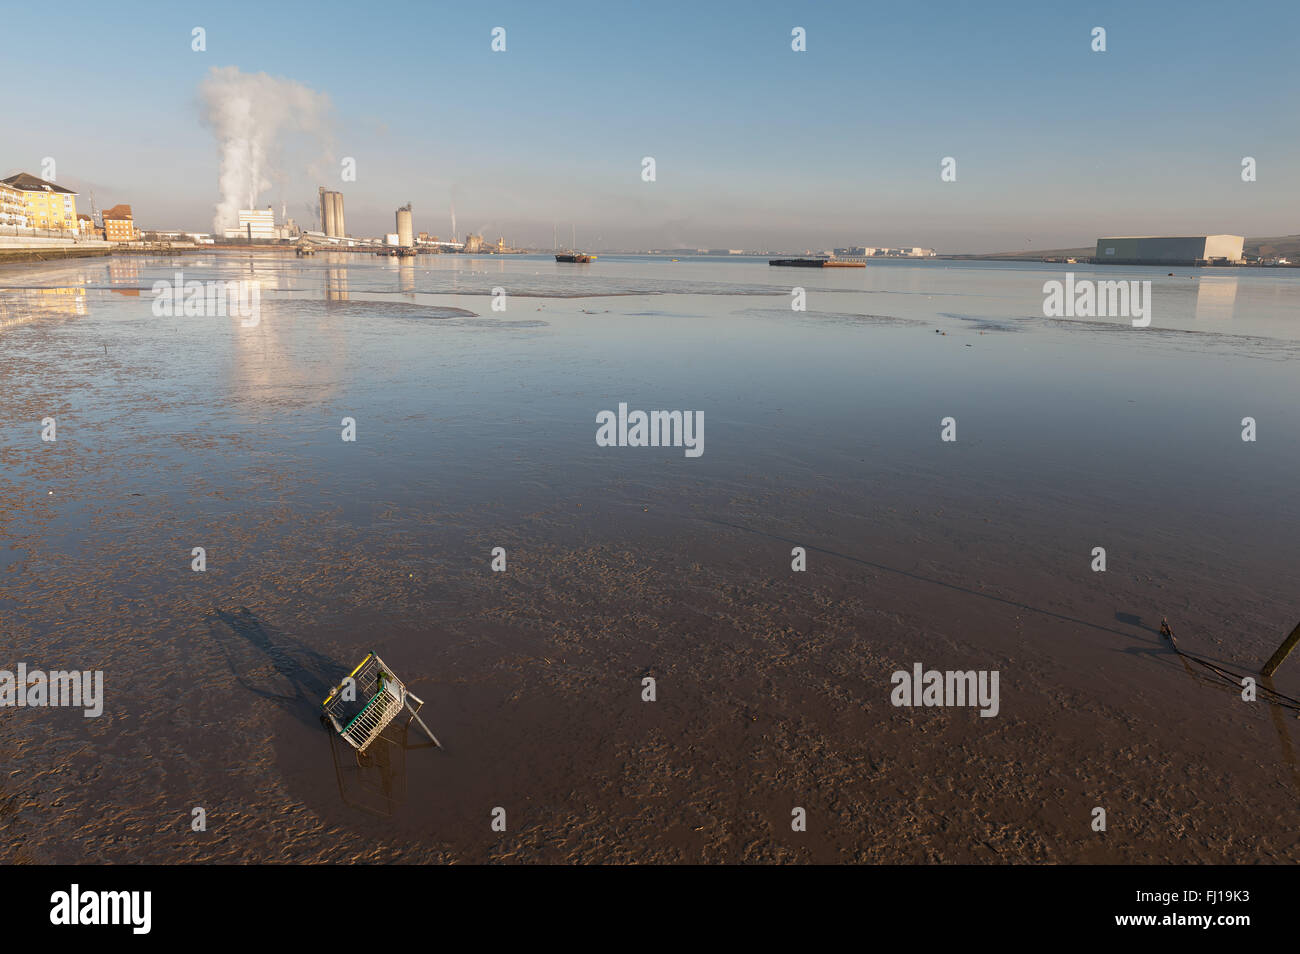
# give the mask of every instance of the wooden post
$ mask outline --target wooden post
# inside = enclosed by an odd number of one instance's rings
[[[1261,672],[1263,676],[1272,676],[1291,652],[1300,642],[1300,623],[1295,628],[1265,664]]]

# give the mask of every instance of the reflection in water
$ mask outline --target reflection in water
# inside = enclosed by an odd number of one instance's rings
[[[6,329],[29,323],[41,317],[64,317],[85,316],[88,312],[84,281],[81,285],[46,288],[31,288],[16,290],[0,296],[0,330]]]
[[[119,260],[115,258],[108,263],[108,283],[114,293],[130,297],[139,297],[141,276],[139,260],[131,257]]]
[[[348,282],[348,273],[346,267],[331,267],[326,270],[325,289],[325,296],[327,301],[349,301]]]
[[[310,349],[303,345],[304,326],[295,322],[293,310],[262,293],[260,318],[254,326],[246,328],[240,318],[229,319],[234,358],[229,383],[234,392],[266,402],[296,401],[309,392],[316,401],[327,401],[347,378],[343,370],[348,357],[345,346],[346,329],[326,322],[310,332],[312,344]]]
[[[1300,770],[1286,725],[1286,711],[1296,711],[1295,700],[1277,690],[1272,679],[1262,675],[1257,678],[1257,686],[1263,691],[1259,694],[1258,703],[1267,706],[1279,739],[1282,761],[1288,768],[1296,791],[1300,794]],[[1236,696],[1241,692],[1242,681],[1238,676],[1195,656],[1184,653],[1175,644],[1173,648],[1188,675],[1199,684]],[[1193,667],[1192,662],[1198,663],[1201,668]]]
[[[1238,279],[1235,275],[1230,277],[1204,276],[1197,282],[1195,317],[1196,321],[1230,321],[1233,317],[1238,287]]]
[[[1270,705],[1269,708],[1273,723],[1279,739],[1283,760],[1289,768],[1295,790],[1300,794],[1300,769],[1297,765],[1295,754],[1286,724],[1286,719],[1282,707],[1277,705]],[[1271,678],[1262,675],[1259,679],[1259,684],[1273,694],[1277,691]]]
[[[238,264],[236,274],[229,276],[221,276],[226,280],[241,280],[258,284],[263,294],[281,289],[281,279],[287,277],[281,263],[276,259],[250,258]]]
[[[413,295],[415,290],[415,268],[414,261],[409,258],[398,258],[399,285],[400,291],[405,294]]]
[[[435,748],[434,743],[416,735],[423,741],[409,742],[410,718],[404,725],[390,724],[363,754],[352,748],[322,720],[330,740],[331,751],[340,796],[345,805],[375,815],[389,817],[405,802],[407,787],[406,751]]]
[[[382,735],[372,743],[364,756],[327,728],[339,793],[344,805],[387,818],[406,800],[406,730],[402,728],[399,741]]]

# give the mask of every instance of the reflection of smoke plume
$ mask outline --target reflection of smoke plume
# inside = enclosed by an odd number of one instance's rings
[[[255,208],[258,196],[269,188],[283,132],[301,132],[316,140],[319,149],[328,132],[331,104],[328,96],[289,79],[273,77],[264,73],[246,74],[233,66],[212,69],[200,86],[204,122],[214,130],[220,151],[220,183],[221,199],[215,209],[214,230],[217,235],[238,224],[238,210]]]

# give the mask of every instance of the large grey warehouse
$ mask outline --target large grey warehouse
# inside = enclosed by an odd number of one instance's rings
[[[1181,237],[1141,236],[1098,238],[1094,260],[1095,264],[1144,264],[1177,265],[1235,264],[1242,262],[1244,236],[1220,234],[1216,235]]]

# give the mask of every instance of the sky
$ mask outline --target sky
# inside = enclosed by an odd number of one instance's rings
[[[582,2],[542,3],[170,2],[61,3],[52,23],[60,42],[5,43],[0,59],[10,90],[0,101],[0,174],[41,171],[44,158],[55,158],[58,182],[93,195],[99,208],[129,202],[141,228],[209,230],[220,195],[218,142],[205,117],[200,85],[215,67],[285,78],[329,99],[324,131],[285,134],[274,163],[274,185],[258,199],[309,225],[319,184],[344,192],[348,231],[357,236],[394,231],[394,209],[411,201],[416,230],[448,237],[453,202],[459,231],[549,249],[554,231],[591,250],[693,247],[801,251],[851,245],[925,246],[946,253],[1082,247],[1103,235],[1231,233],[1257,237],[1300,233],[1300,4],[989,2]],[[955,158],[956,181],[940,181],[943,158]],[[1243,157],[1255,159],[1256,181],[1242,181]],[[1105,28],[1106,52],[1093,51],[1093,28]],[[491,50],[495,27],[505,28],[505,52]],[[355,161],[356,181],[340,179],[345,157]],[[806,31],[806,51],[791,49],[796,26]],[[643,180],[643,158],[654,157],[655,181]],[[194,28],[205,30],[206,50],[192,50]]]

